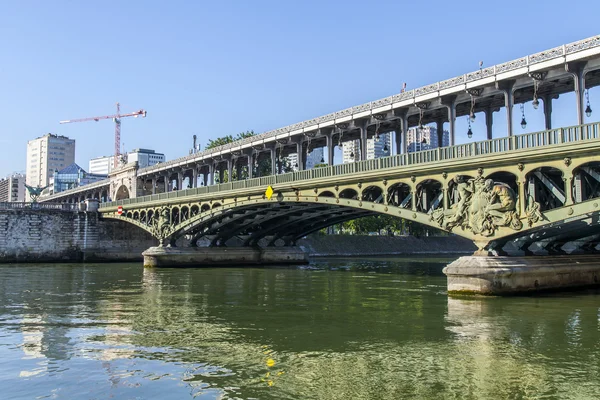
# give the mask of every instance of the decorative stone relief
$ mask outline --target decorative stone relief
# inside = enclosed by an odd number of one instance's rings
[[[153,235],[159,239],[161,246],[165,245],[166,238],[172,233],[173,229],[171,225],[170,216],[170,209],[167,207],[163,207],[160,211],[158,219],[154,223],[153,228],[152,226]]]
[[[448,210],[437,209],[430,218],[437,222],[440,227],[450,230],[457,226],[483,236],[492,236],[498,227],[509,227],[515,230],[520,230],[523,226],[516,209],[516,196],[513,190],[506,184],[479,176],[473,179],[466,180],[465,176],[459,175],[453,179],[457,186],[459,200]]]

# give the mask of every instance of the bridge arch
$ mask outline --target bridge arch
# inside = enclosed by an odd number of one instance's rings
[[[116,192],[115,196],[115,200],[121,200],[128,199],[130,198],[130,194],[128,189],[125,185],[121,185]]]
[[[349,188],[342,190],[339,194],[339,198],[342,199],[358,199],[359,195],[357,191],[356,190],[351,188]]]

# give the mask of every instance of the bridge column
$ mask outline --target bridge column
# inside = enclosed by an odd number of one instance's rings
[[[401,117],[401,122],[402,136],[401,140],[402,146],[402,154],[406,154],[407,152],[408,140],[408,132],[409,128],[408,123],[408,117],[407,112],[404,112],[402,116]]]
[[[204,183],[206,186],[211,185],[213,185],[214,181],[214,164],[211,162],[212,163],[208,164],[208,177],[207,175],[208,181]]]
[[[547,130],[551,130],[552,128],[551,118],[552,112],[552,96],[550,95],[546,95],[542,97],[543,101],[544,110],[545,122],[545,129]]]
[[[183,170],[181,170],[177,172],[177,190],[182,190],[183,188],[183,183],[184,177]]]
[[[157,180],[157,179],[158,178],[155,177],[151,178],[151,186],[152,184],[151,193],[152,195],[156,194]]]
[[[491,107],[489,107],[484,110],[485,114],[486,126],[487,140],[491,140],[492,139],[493,127],[493,115],[494,109]]]
[[[443,197],[443,208],[444,210],[448,210],[450,208],[449,205],[449,195],[447,187],[442,189]]]
[[[194,166],[192,172],[192,178],[193,182],[192,183],[192,188],[196,188],[197,186],[198,174],[198,170],[196,166]]]
[[[455,144],[455,131],[456,109],[456,96],[452,96],[446,98],[442,100],[442,104],[447,107],[448,116],[447,116],[449,124],[449,145],[452,146]]]
[[[507,136],[509,137],[513,136],[513,131],[512,116],[514,101],[513,93],[514,81],[506,81],[502,82],[497,82],[496,87],[504,93],[506,113],[507,127]]]
[[[360,156],[360,160],[363,161],[367,159],[367,134],[368,120],[366,120],[360,127],[360,150],[361,154]]]
[[[219,179],[219,184],[224,183],[224,174],[225,170],[223,167],[222,162],[217,162],[215,165],[215,171],[217,171]]]
[[[443,125],[444,121],[440,119],[439,118],[436,122],[436,126],[438,143],[438,148],[443,147]]]
[[[276,150],[275,148],[271,148],[270,150],[269,148],[271,160],[271,175],[276,175],[277,173],[277,165]]]
[[[227,161],[227,171],[228,173],[227,182],[232,182],[232,173],[233,167],[232,162],[232,158],[229,158]]]
[[[328,159],[328,165],[333,167],[334,163],[334,153],[333,136],[333,132],[329,133],[331,134],[326,135],[326,144]]]
[[[164,175],[164,191],[166,194],[169,190],[169,180],[170,178],[168,173]]]
[[[299,140],[296,144],[297,159],[298,167],[298,171],[300,171],[304,170],[304,160],[302,144],[302,140]]]
[[[584,124],[584,102],[585,80],[585,73],[584,71],[585,63],[568,63],[565,68],[567,72],[570,72],[573,77],[574,83],[574,90],[576,98],[578,125]]]
[[[239,158],[236,158],[234,163],[235,165],[237,181],[242,180],[242,166]]]
[[[247,161],[248,175],[248,179],[252,179],[253,177],[253,156],[252,151],[251,153],[247,155]]]

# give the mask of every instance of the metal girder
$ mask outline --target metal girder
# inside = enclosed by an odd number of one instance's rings
[[[308,213],[304,213],[298,217],[288,216],[286,221],[283,223],[276,222],[274,226],[252,233],[244,242],[244,246],[253,245],[263,238],[273,233],[280,232],[285,232],[290,226],[297,226],[298,223],[320,217],[324,215],[335,214],[342,212],[348,212],[339,207],[333,208],[334,207],[328,209],[306,215]]]
[[[223,244],[222,239],[228,240],[230,238],[235,236],[239,233],[265,222],[274,219],[279,218],[285,215],[301,212],[301,213],[310,212],[311,209],[315,209],[322,208],[322,205],[313,205],[300,203],[285,207],[285,212],[283,207],[278,208],[274,207],[270,209],[271,213],[263,215],[255,215],[248,221],[244,220],[242,225],[235,226],[222,232],[217,233],[215,238],[211,242],[211,246],[215,246],[219,240]]]
[[[352,214],[345,215],[335,219],[329,220],[320,224],[315,224],[309,227],[303,226],[301,231],[302,232],[298,233],[299,230],[296,230],[296,232],[289,242],[294,243],[299,239],[307,235],[329,226],[339,223],[358,218],[377,214],[373,212],[363,211],[358,211]]]
[[[547,177],[540,171],[535,171],[533,174],[539,179],[560,202],[564,204],[566,199],[564,191],[559,188]]]

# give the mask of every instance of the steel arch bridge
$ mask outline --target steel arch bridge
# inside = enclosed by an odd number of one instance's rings
[[[99,206],[103,218],[124,220],[150,232],[165,246],[205,246],[218,247],[293,246],[299,238],[333,224],[369,215],[386,214],[416,222],[470,239],[478,246],[480,254],[501,253],[508,248],[528,253],[532,244],[537,243],[549,253],[560,253],[564,244],[575,241],[580,251],[593,251],[600,240],[598,217],[600,198],[600,124],[591,124],[482,142],[304,171],[105,203]],[[269,186],[275,191],[270,198],[264,193]],[[124,208],[123,215],[117,213],[118,205]]]

